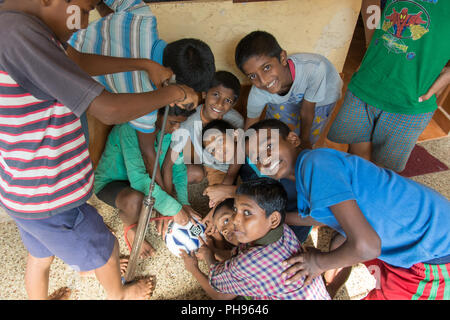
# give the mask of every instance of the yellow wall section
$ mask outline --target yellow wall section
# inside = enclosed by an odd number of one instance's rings
[[[215,56],[217,69],[231,71],[244,81],[243,76],[234,64],[234,50],[239,40],[248,33],[255,30],[264,30],[270,32],[276,37],[280,44],[289,54],[301,52],[312,52],[321,54],[327,57],[341,73],[345,60],[361,6],[361,0],[291,0],[269,1],[242,3],[234,3],[230,0],[193,0],[195,1],[156,3],[149,4],[158,21],[158,30],[161,38],[168,42],[187,37],[199,38],[209,44]],[[90,19],[95,19],[99,16],[95,12]]]

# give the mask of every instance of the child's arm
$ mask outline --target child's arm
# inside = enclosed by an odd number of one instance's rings
[[[247,111],[244,127],[244,130],[246,130],[261,119],[267,104],[268,103],[266,95],[260,90],[256,89],[253,85],[248,96],[246,109]]]
[[[165,189],[169,194],[173,194],[174,190],[173,181],[173,169],[174,161],[179,157],[179,153],[174,150],[170,147],[169,148],[164,159],[162,167],[162,177],[164,184]]]
[[[314,219],[309,216],[305,217],[306,218],[301,217],[298,212],[287,212],[286,215],[285,219],[285,223],[288,225],[301,226],[323,226],[324,224],[318,222]]]
[[[233,185],[236,178],[241,167],[241,165],[239,164],[231,164],[229,167],[222,183],[224,185]]]
[[[439,76],[430,88],[426,94],[420,97],[419,98],[419,102],[425,101],[429,99],[434,95],[438,96],[441,93],[450,85],[450,63],[448,62],[446,66],[447,67],[444,67]]]
[[[346,234],[346,241],[338,248],[328,253],[322,252],[304,252],[285,261],[284,263],[291,266],[281,275],[287,277],[293,273],[294,275],[287,281],[294,282],[306,275],[305,283],[306,285],[310,283],[312,279],[318,276],[327,270],[350,266],[379,257],[381,250],[381,241],[378,235],[366,219],[357,204],[355,200],[348,200],[329,207]]]
[[[155,142],[158,131],[156,130],[151,133],[145,133],[137,131],[138,140],[139,142],[139,146],[141,151],[145,166],[149,175],[152,176],[156,157]],[[162,177],[161,171],[159,166],[157,166],[157,170],[155,179],[157,184],[164,188],[165,188],[165,184]],[[170,194],[173,196],[173,194],[169,193]]]
[[[209,203],[210,208],[211,208],[228,198],[231,198],[235,196],[235,193],[237,189],[237,186],[233,185],[214,185],[206,188],[203,193],[204,196],[208,196],[210,200]]]
[[[238,163],[238,155],[237,153],[238,151],[236,147],[234,151],[233,163],[230,164],[225,177],[222,183],[224,185],[230,185],[234,184],[235,181],[240,169],[242,165]]]
[[[244,130],[246,130],[252,126],[254,124],[258,122],[259,122],[260,118],[261,117],[253,118],[248,118],[248,116],[245,120]]]
[[[301,131],[300,135],[301,143],[300,147],[303,149],[312,149],[312,145],[310,141],[311,130],[313,122],[315,115],[315,109],[316,103],[308,101],[304,99],[301,104],[300,112],[301,122],[301,128],[300,126]]]
[[[373,11],[371,10],[367,10],[372,6],[377,6],[381,13],[381,3],[380,0],[362,0],[361,14],[364,25],[365,32],[366,48],[368,47],[370,43],[374,33],[376,26],[371,26],[370,27],[369,22],[371,22],[370,24],[374,24],[376,16],[375,16]],[[380,14],[377,18],[381,18],[381,14]],[[369,19],[371,20],[373,21],[369,21]]]
[[[196,278],[200,285],[203,289],[208,295],[210,297],[215,300],[230,300],[234,299],[237,295],[223,293],[216,291],[209,283],[208,277],[199,269],[198,265],[198,261],[194,254],[188,255],[185,251],[181,251],[181,256],[183,259],[186,269]]]
[[[220,262],[223,262],[230,259],[232,256],[232,250],[226,249],[222,249],[216,248],[214,254],[215,254],[215,258]]]
[[[173,72],[169,69],[151,60],[147,59],[124,58],[83,53],[78,51],[72,47],[68,45],[67,53],[70,58],[83,70],[91,76],[95,76],[107,74],[111,74],[123,72],[136,71],[146,71],[148,74],[150,79],[157,88],[160,88],[164,82],[168,80],[172,76]]]
[[[198,105],[199,97],[197,93],[192,89],[183,85],[170,85],[151,92],[128,94],[117,94],[111,93],[105,90],[91,102],[88,108],[88,112],[94,117],[105,124],[110,125],[124,123],[143,116],[169,104],[176,104],[183,108],[191,108]]]

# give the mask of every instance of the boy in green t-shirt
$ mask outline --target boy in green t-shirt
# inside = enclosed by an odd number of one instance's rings
[[[150,174],[147,170],[139,144],[137,131],[127,122],[113,127],[106,143],[105,148],[95,173],[94,191],[99,199],[119,210],[119,216],[124,225],[124,233],[125,241],[130,250],[134,239],[143,200],[148,193],[151,180]],[[173,194],[169,194],[156,183],[152,195],[155,201],[154,207],[157,212],[168,217],[173,216],[176,223],[184,224],[187,217],[191,214],[197,215],[189,205],[187,185],[188,184],[187,169],[181,155],[172,168],[172,179],[175,189]],[[172,133],[195,111],[189,111],[176,106],[169,109],[165,132],[161,148],[159,163],[162,164],[166,153],[169,147]],[[161,130],[164,113],[164,108],[158,110],[158,117],[156,123],[156,140],[154,144],[156,150],[161,134]],[[145,258],[153,255],[154,250],[150,243],[144,240],[140,255]],[[163,234],[165,223],[158,223],[158,231]]]
[[[370,45],[359,69],[354,75],[349,85],[344,102],[328,134],[328,138],[334,142],[349,144],[349,152],[371,160],[381,166],[400,172],[404,169],[410,154],[419,136],[431,119],[437,107],[435,94],[450,83],[450,70],[445,67],[450,58],[450,42],[445,40],[450,38],[450,1],[407,1],[403,0],[395,1],[389,0],[386,4],[381,17],[380,28],[375,31]]]

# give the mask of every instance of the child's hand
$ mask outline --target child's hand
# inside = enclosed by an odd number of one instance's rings
[[[217,231],[215,226],[212,220],[212,215],[214,211],[214,208],[209,211],[209,212],[204,219],[203,217],[202,223],[206,225],[206,227],[205,234],[209,236],[213,234]]]
[[[182,250],[180,250],[180,256],[183,260],[185,265],[186,270],[187,270],[192,273],[194,270],[198,269],[198,262],[197,258],[194,253],[192,253],[188,254],[186,251]]]
[[[201,247],[197,250],[196,255],[197,258],[205,261],[209,264],[215,263],[216,262],[215,260],[213,251],[211,249],[212,244],[210,241],[209,243],[205,242],[202,237],[199,237],[200,242],[202,243]]]
[[[157,231],[158,235],[161,235],[163,240],[165,239],[165,236],[167,232],[168,227],[169,223],[173,220],[166,219],[162,219],[164,220],[157,220],[156,219],[155,224]],[[156,217],[165,217],[162,215],[156,211]]]
[[[189,206],[187,205],[183,205],[182,209],[174,216],[174,222],[183,226],[187,225],[191,220],[193,224],[197,224],[197,222],[192,218],[194,217],[199,221],[201,220],[201,216],[194,210]]]
[[[168,85],[168,80],[172,77],[173,73],[171,69],[165,67],[149,59],[146,67],[146,71],[151,81],[156,87],[156,88],[160,88]]]
[[[171,108],[172,107],[176,105],[181,108],[184,109],[188,110],[192,110],[196,108],[200,102],[200,100],[201,94],[198,93],[191,88],[185,85],[178,84],[174,85],[177,86],[179,90],[183,90],[184,97],[170,104]]]
[[[209,203],[210,208],[211,208],[228,198],[230,198],[234,196],[236,188],[236,186],[230,185],[231,186],[219,185],[214,185],[206,188],[203,193],[204,196],[208,196],[210,200]]]
[[[436,94],[440,94],[450,83],[450,67],[444,67],[439,76],[430,88],[427,93],[420,97],[419,98],[419,102],[421,102],[425,101],[429,99],[434,95]]]
[[[201,221],[202,219],[202,218],[198,212],[193,209],[190,205],[183,205],[183,209],[190,214],[191,218],[191,221],[195,224],[197,224],[197,222],[193,219],[192,218],[194,218],[198,221]]]
[[[178,224],[183,226],[187,225],[191,218],[190,214],[183,208],[174,216],[174,222]]]
[[[325,270],[320,269],[316,261],[317,256],[320,254],[320,251],[315,248],[308,248],[308,250],[305,249],[303,252],[298,254],[283,262],[283,266],[287,266],[291,265],[288,269],[283,272],[281,276],[286,280],[286,284],[294,283],[298,281],[304,276],[303,286],[309,285],[315,277],[320,276]]]

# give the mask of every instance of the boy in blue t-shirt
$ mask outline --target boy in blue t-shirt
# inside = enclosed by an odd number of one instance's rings
[[[439,193],[423,185],[398,175],[390,170],[381,168],[366,160],[356,156],[330,149],[301,150],[299,137],[280,121],[271,119],[259,122],[250,128],[255,130],[249,137],[248,156],[260,171],[276,179],[287,178],[296,182],[298,205],[298,215],[294,214],[286,218],[292,223],[307,225],[319,224],[328,226],[339,232],[341,245],[328,253],[310,251],[291,258],[285,262],[291,266],[283,274],[292,281],[306,275],[311,279],[327,270],[348,267],[364,261],[369,269],[379,276],[376,288],[370,292],[366,299],[450,299],[450,290],[448,285],[450,266],[450,238],[448,230],[450,223],[450,202]],[[263,134],[262,129],[267,129],[267,135]]]

